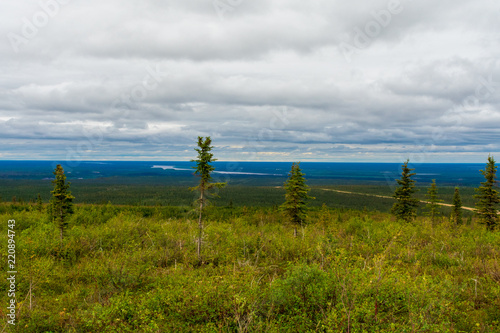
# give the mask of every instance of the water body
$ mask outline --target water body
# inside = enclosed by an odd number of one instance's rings
[[[171,184],[192,179],[195,163],[183,161],[40,161],[0,161],[0,179],[25,179],[48,180],[54,178],[52,172],[57,164],[62,164],[68,179],[88,180],[103,179],[126,179],[135,178],[138,182],[142,176],[149,179],[156,178],[166,180]],[[310,185],[327,184],[387,184],[392,183],[401,176],[401,164],[395,163],[356,163],[302,162],[300,165],[308,180]],[[292,164],[291,162],[224,162],[218,161],[213,163],[215,170],[213,177],[217,181],[249,185],[271,185],[282,184],[286,179]],[[439,186],[472,186],[477,187],[484,178],[479,170],[484,168],[486,164],[467,164],[430,163],[426,164],[410,164],[416,174],[413,178],[417,181],[417,185],[427,186],[434,178]]]

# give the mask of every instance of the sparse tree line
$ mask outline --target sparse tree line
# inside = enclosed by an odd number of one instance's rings
[[[488,230],[492,231],[498,228],[499,223],[498,206],[500,198],[497,188],[496,172],[497,168],[494,158],[490,155],[485,169],[480,171],[486,179],[479,187],[474,190],[478,193],[474,195],[476,202],[475,213],[479,220],[479,223],[484,224]],[[420,201],[412,196],[417,192],[415,185],[416,181],[410,178],[416,174],[408,167],[409,159],[402,166],[402,171],[401,178],[397,180],[398,186],[395,191],[394,196],[396,200],[391,211],[398,219],[408,222],[413,221],[417,215],[417,208]],[[439,206],[442,201],[438,197],[438,188],[434,179],[427,191],[428,205],[427,203],[428,214],[434,222],[439,212]],[[455,187],[452,205],[452,212],[450,218],[452,222],[458,225],[463,223],[462,216],[462,202],[459,187]]]
[[[200,263],[203,232],[203,212],[209,202],[207,198],[215,196],[213,190],[222,188],[227,184],[212,182],[211,174],[216,168],[210,164],[217,160],[213,157],[211,137],[198,137],[197,159],[191,161],[196,163],[194,174],[200,178],[199,185],[189,189],[200,192],[197,202],[198,220],[197,255]],[[485,170],[480,170],[486,179],[476,190],[476,206],[475,211],[480,223],[485,225],[488,230],[493,231],[499,226],[498,206],[500,198],[497,188],[496,172],[497,168],[494,158],[489,155]],[[306,185],[305,175],[300,168],[300,163],[293,163],[287,181],[283,184],[286,191],[285,202],[280,207],[294,226],[294,235],[297,236],[297,226],[302,226],[306,221],[307,201],[314,198],[308,195],[310,188]],[[69,190],[70,184],[66,179],[62,166],[58,164],[54,172],[55,178],[52,182],[54,186],[48,210],[51,220],[59,227],[61,243],[68,224],[68,218],[73,212],[73,202],[74,198]],[[413,222],[417,216],[417,208],[420,202],[414,195],[417,191],[414,181],[411,177],[417,174],[408,166],[409,159],[402,166],[401,178],[396,181],[398,185],[393,196],[396,201],[391,210],[395,217],[406,222]],[[442,201],[438,195],[438,188],[434,179],[427,191],[427,214],[434,223],[440,212],[439,208]],[[451,221],[456,224],[462,224],[462,204],[459,187],[456,187],[453,198]],[[39,194],[37,202],[38,211],[43,209],[43,204]]]

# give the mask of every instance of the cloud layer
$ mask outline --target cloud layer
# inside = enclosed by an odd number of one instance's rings
[[[500,40],[499,3],[490,0],[464,1],[361,0],[354,2],[317,0],[309,2],[291,0],[115,1],[42,0],[38,2],[5,2],[0,5],[0,35],[4,36],[0,45],[0,131],[2,159],[129,159],[180,160],[193,158],[196,137],[211,135],[221,160],[400,161],[409,157],[420,162],[483,162],[489,153],[500,156]]]

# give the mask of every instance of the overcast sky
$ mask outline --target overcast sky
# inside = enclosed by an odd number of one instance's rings
[[[500,5],[497,0],[354,0],[175,0],[51,0],[31,1],[5,0],[0,3],[0,159],[133,160],[186,160],[196,157],[194,150],[197,136],[212,136],[215,156],[222,160],[338,161],[399,162],[408,158],[414,162],[485,162],[490,153],[500,161]]]

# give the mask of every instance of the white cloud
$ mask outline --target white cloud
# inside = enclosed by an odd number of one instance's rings
[[[500,132],[495,128],[500,118],[499,5],[492,1],[425,1],[389,0],[347,2],[335,1],[262,0],[234,2],[221,17],[210,1],[85,1],[43,0],[39,3],[5,2],[0,5],[0,35],[4,36],[0,46],[0,137],[5,143],[0,149],[3,158],[46,158],[63,157],[73,150],[80,159],[122,158],[181,159],[190,158],[196,136],[211,135],[223,159],[284,159],[393,161],[411,154],[430,162],[453,156],[469,161],[483,161],[485,153],[500,153]],[[340,47],[346,43],[355,47],[347,58]],[[24,38],[20,44],[11,44],[13,34]],[[356,38],[365,44],[356,48]]]

